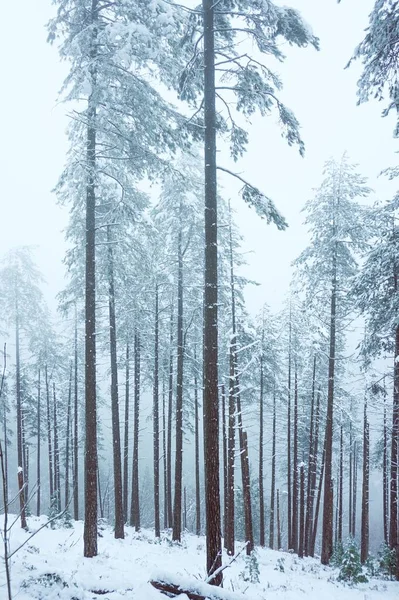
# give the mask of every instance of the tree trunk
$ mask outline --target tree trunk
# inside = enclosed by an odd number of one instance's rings
[[[68,393],[67,415],[66,434],[65,463],[65,509],[67,509],[69,504],[69,483],[70,461],[70,440],[71,418],[71,405],[72,393],[73,371],[73,365],[71,361],[70,368],[69,388]]]
[[[27,529],[25,503],[24,474],[24,460],[23,451],[22,428],[22,410],[21,387],[20,362],[20,340],[19,315],[18,298],[16,304],[15,334],[16,336],[16,393],[17,415],[17,444],[18,466],[18,480],[20,504],[21,528]]]
[[[181,542],[181,530],[182,526],[181,522],[182,508],[182,476],[183,454],[183,369],[184,353],[183,330],[183,261],[182,238],[182,231],[180,227],[178,235],[178,293],[177,302],[178,306],[177,323],[177,352],[176,395],[176,433],[175,478],[174,501],[173,525],[172,540]]]
[[[222,561],[220,508],[219,465],[218,353],[218,271],[217,236],[217,181],[216,158],[216,114],[214,28],[214,0],[203,0],[204,54],[204,104],[205,146],[205,261],[204,294],[204,398],[203,406],[204,422],[205,491],[207,570],[209,575],[221,567]],[[221,571],[213,580],[214,585],[221,585],[223,577]]]
[[[342,544],[343,536],[343,426],[341,423],[340,432],[340,452],[339,475],[339,491],[338,514],[338,519],[337,538],[338,544]]]
[[[384,397],[383,420],[383,522],[384,540],[385,544],[389,544],[389,529],[388,522],[389,504],[389,497],[388,462],[388,446],[387,423],[386,391],[385,388],[385,378],[384,381]]]
[[[260,393],[259,436],[259,542],[261,547],[264,547],[265,543],[265,523],[264,504],[263,459],[264,429],[263,382],[263,338],[262,341],[262,349],[260,359]],[[269,546],[272,539],[272,529],[270,529]],[[272,470],[273,468],[273,454],[272,456]],[[270,524],[272,518],[270,514]],[[270,544],[274,544],[272,540]],[[273,480],[273,473],[272,478]]]
[[[62,511],[61,510],[61,496],[60,473],[60,459],[58,437],[59,439],[58,430],[57,405],[55,383],[53,380],[53,417],[54,439],[54,492],[56,499],[58,512]]]
[[[124,427],[124,440],[123,463],[123,504],[124,522],[127,523],[128,517],[128,492],[129,476],[128,472],[129,444],[129,412],[130,390],[130,355],[129,340],[126,344],[125,369],[125,404]]]
[[[297,366],[295,361],[294,384],[294,415],[293,456],[293,479],[292,502],[292,548],[294,552],[298,552],[298,494],[299,490],[298,479],[298,393],[297,370]]]
[[[305,508],[305,479],[304,466],[301,462],[300,469],[300,497],[299,504],[300,508],[299,525],[299,532],[298,555],[301,559],[304,555],[304,546]]]
[[[199,418],[198,395],[198,382],[197,373],[195,370],[194,385],[194,390],[195,416],[194,414],[195,422],[195,478],[196,500],[196,535],[199,536],[201,532],[201,517],[200,494],[200,469],[199,446]],[[195,354],[195,364],[196,362],[196,352]],[[223,396],[224,398],[224,392],[222,392]]]
[[[272,550],[274,547],[274,532],[275,510],[275,490],[276,468],[276,393],[274,388],[273,395],[273,411],[272,434],[272,458],[271,481],[270,513],[269,543],[269,546]]]
[[[108,256],[109,314],[110,348],[111,376],[111,402],[112,424],[113,457],[114,479],[114,492],[115,526],[114,533],[115,539],[124,539],[123,487],[122,482],[122,472],[121,449],[119,409],[118,382],[117,347],[116,321],[115,298],[114,271],[113,245],[110,227],[108,225],[107,230]]]
[[[290,304],[289,327],[289,336],[288,359],[288,384],[287,388],[288,392],[287,403],[287,513],[288,535],[287,545],[289,550],[293,548],[292,543],[292,499],[291,476],[291,363],[292,341],[291,305]]]
[[[155,291],[155,319],[154,352],[154,371],[153,394],[153,457],[154,479],[154,512],[155,536],[160,538],[160,493],[159,470],[159,291],[158,284],[156,284]]]
[[[277,522],[277,549],[280,550],[282,546],[281,543],[281,529],[280,508],[280,496],[279,489],[277,489],[276,494],[276,502]]]
[[[245,465],[243,480],[244,509],[245,525],[245,541],[247,542],[246,553],[249,556],[254,549],[253,529],[251,497],[250,488],[250,478],[249,459],[247,432],[242,430],[243,443],[243,465]]]
[[[166,434],[167,434],[166,427],[166,399],[165,378],[165,374],[167,369],[167,365],[164,365],[162,377],[162,414],[163,446],[163,472],[164,494],[164,529],[168,529],[168,488],[167,473],[168,475],[167,466],[167,443]]]
[[[367,401],[365,397],[364,406],[364,417],[363,440],[363,470],[362,493],[362,503],[361,526],[361,563],[364,564],[368,558],[369,546],[369,425],[367,417]]]
[[[173,403],[173,310],[172,308],[170,319],[170,342],[169,365],[169,380],[168,403],[167,434],[167,491],[168,495],[167,502],[168,526],[171,529],[173,525],[172,490],[172,425]]]
[[[306,507],[305,529],[304,536],[304,552],[305,556],[308,556],[311,525],[313,507],[312,506],[312,487],[313,465],[315,449],[314,448],[314,431],[315,427],[314,418],[315,383],[316,375],[316,356],[314,356],[313,364],[312,385],[311,405],[310,416],[309,446],[308,463],[307,484]]]
[[[399,438],[399,327],[397,325],[395,335],[394,379],[393,404],[391,443],[390,476],[390,525],[389,540],[390,548],[396,551],[396,577],[399,581],[399,549],[398,526],[398,466],[399,454],[398,450]]]
[[[95,213],[96,197],[96,124],[97,68],[96,64],[97,54],[98,19],[98,0],[91,0],[90,20],[92,31],[89,53],[90,57],[90,64],[89,68],[91,91],[88,101],[87,118],[87,164],[86,203],[86,244],[85,279],[85,471],[85,509],[84,532],[84,557],[93,557],[97,555],[97,470],[98,466],[97,447],[97,412],[96,389],[96,282],[95,255],[96,221]]]
[[[332,285],[331,298],[330,321],[330,342],[329,357],[328,380],[327,411],[325,457],[325,470],[324,491],[323,514],[323,529],[322,540],[321,563],[325,565],[329,563],[333,550],[333,498],[332,475],[333,424],[334,385],[335,371],[336,339],[336,317],[337,283],[337,266],[336,247],[333,254],[332,271]]]
[[[348,529],[349,537],[352,538],[352,517],[353,495],[353,454],[352,431],[352,420],[350,420],[349,425],[349,491],[348,509],[349,513],[348,524]]]
[[[318,490],[316,502],[314,522],[313,525],[311,544],[309,554],[312,558],[314,556],[317,532],[319,512],[320,508],[321,497],[323,482],[325,466],[326,446],[326,439],[325,437],[324,442],[320,474]]]
[[[73,479],[74,491],[74,519],[79,520],[79,463],[78,448],[79,441],[78,437],[79,433],[78,420],[78,343],[77,320],[77,309],[75,303],[75,337],[74,360],[74,433],[73,437],[74,453],[74,475]]]
[[[45,367],[45,375],[46,395],[47,417],[47,428],[48,448],[49,470],[49,484],[50,500],[49,504],[51,505],[53,499],[54,489],[53,463],[52,439],[51,426],[50,396],[48,374],[47,364]]]
[[[134,337],[134,423],[133,439],[132,480],[131,510],[130,515],[130,525],[135,527],[136,532],[140,530],[140,514],[139,491],[139,422],[140,400],[140,339],[139,334],[136,329]]]
[[[357,482],[358,464],[357,443],[356,439],[354,443],[353,466],[353,491],[352,524],[352,536],[355,537],[356,533],[356,523],[357,501]]]
[[[41,513],[41,467],[40,463],[41,459],[41,373],[39,367],[38,376],[38,388],[37,411],[37,507],[36,512],[39,517]],[[8,442],[5,438],[5,444]]]

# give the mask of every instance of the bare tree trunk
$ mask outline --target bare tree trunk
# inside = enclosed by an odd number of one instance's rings
[[[181,530],[182,526],[181,522],[182,508],[182,477],[183,455],[183,372],[184,352],[183,329],[183,261],[182,238],[182,231],[180,226],[178,237],[178,296],[177,301],[178,305],[177,326],[177,355],[176,408],[176,432],[175,479],[174,500],[173,523],[172,540],[181,542]]]
[[[41,510],[41,467],[40,463],[41,459],[41,373],[39,367],[38,376],[38,388],[37,411],[37,507],[36,511],[38,516],[40,516]],[[6,437],[5,439],[5,445],[7,442]]]
[[[228,499],[227,482],[227,472],[228,468],[227,463],[227,437],[226,414],[226,407],[225,386],[223,385],[221,386],[222,408],[222,434],[223,456],[223,498],[224,502],[223,521],[223,526],[224,546],[227,551],[226,540],[227,518],[227,503]]]
[[[249,456],[248,449],[247,431],[242,431],[243,445],[243,458],[242,465],[244,465],[243,486],[244,506],[245,528],[245,541],[247,542],[246,551],[247,555],[250,555],[254,549],[254,547],[252,513],[250,481]]]
[[[385,378],[384,381],[384,395],[383,400],[384,404],[383,411],[383,521],[384,541],[387,545],[389,541],[389,528],[388,524],[389,502],[389,498],[388,461],[388,446],[387,423],[386,391],[385,386]]]
[[[333,550],[333,498],[332,475],[333,422],[334,389],[335,367],[336,343],[336,312],[337,290],[337,264],[336,249],[335,247],[332,259],[332,285],[331,298],[330,321],[330,340],[329,359],[328,382],[327,411],[325,457],[325,472],[324,491],[323,514],[323,529],[322,542],[321,563],[325,565],[329,563]]]
[[[196,500],[196,535],[199,536],[201,532],[201,517],[200,494],[200,479],[199,444],[199,418],[198,395],[198,382],[197,373],[195,370],[194,385],[194,391],[195,413],[194,417],[195,419],[195,474]],[[195,354],[195,363],[196,361],[196,352]]]
[[[124,441],[123,448],[124,446],[123,457],[123,504],[124,522],[127,523],[128,517],[128,492],[129,476],[128,472],[129,452],[129,413],[130,391],[130,353],[129,340],[126,344],[125,369],[125,404],[124,427]]]
[[[75,303],[75,337],[74,360],[74,433],[73,437],[74,453],[74,475],[73,479],[74,491],[74,519],[79,520],[79,460],[78,451],[79,443],[78,434],[79,430],[78,423],[78,343],[77,320],[77,309]]]
[[[305,531],[304,536],[304,552],[305,556],[308,556],[312,514],[313,510],[312,501],[312,491],[313,463],[315,458],[314,437],[314,431],[315,427],[314,418],[315,383],[316,375],[316,356],[314,356],[313,364],[312,385],[311,405],[310,416],[309,448],[308,461],[307,485],[306,506]]]
[[[159,454],[159,291],[158,284],[156,284],[155,291],[155,324],[154,347],[154,372],[153,395],[153,456],[154,478],[154,512],[155,536],[160,538],[160,499]]]
[[[338,543],[342,545],[343,533],[343,426],[341,423],[340,432],[340,452],[339,475],[339,491],[338,514],[338,524],[337,533]]]
[[[73,365],[71,361],[70,368],[69,388],[68,393],[67,413],[66,436],[65,464],[65,508],[67,508],[69,503],[69,482],[70,460],[70,439],[71,417],[71,406],[72,392],[73,370]]]
[[[16,307],[15,331],[16,339],[16,390],[17,412],[17,443],[18,465],[18,479],[21,520],[21,528],[27,529],[25,503],[24,476],[24,461],[23,450],[22,427],[22,410],[21,387],[20,362],[20,341],[19,318],[19,313],[18,300],[17,298]]]
[[[281,542],[281,529],[280,508],[280,496],[279,489],[277,489],[276,494],[276,501],[277,521],[277,548],[279,551],[282,547]]]
[[[303,559],[304,553],[304,538],[305,516],[305,479],[304,466],[301,462],[300,469],[300,499],[299,504],[300,508],[299,527],[299,533],[298,556]]]
[[[353,456],[352,433],[352,420],[350,420],[349,427],[349,491],[349,498],[348,505],[349,516],[348,521],[349,537],[352,538],[352,516],[353,494]]]
[[[169,381],[168,404],[167,435],[167,482],[168,498],[167,503],[168,527],[172,529],[173,523],[172,494],[172,424],[173,402],[173,309],[170,318],[170,343],[169,366]]]
[[[123,487],[122,478],[121,444],[120,431],[119,404],[118,379],[117,350],[116,318],[115,299],[114,270],[113,244],[110,227],[108,225],[107,230],[108,256],[109,314],[111,376],[111,403],[112,425],[113,458],[114,480],[114,494],[115,524],[114,533],[115,539],[124,539]]]
[[[214,28],[214,0],[203,0],[204,60],[204,109],[205,141],[205,262],[204,295],[204,397],[203,405],[204,419],[205,492],[207,569],[209,576],[221,567],[222,560],[220,505],[219,459],[218,358],[218,271],[217,226],[217,181],[216,158],[216,110]],[[223,578],[222,571],[211,581],[216,585],[221,585]]]
[[[166,421],[166,400],[165,377],[166,369],[164,364],[164,367],[162,377],[162,411],[163,449],[163,471],[164,493],[164,529],[167,529],[168,525],[168,500],[167,461]]]
[[[297,370],[296,360],[295,362],[294,385],[294,429],[293,442],[294,446],[293,451],[293,480],[292,503],[292,548],[294,552],[298,552],[298,494],[299,490],[298,479],[298,393]]]
[[[309,555],[313,558],[315,551],[315,547],[317,534],[318,520],[320,508],[321,495],[322,491],[325,466],[326,446],[326,439],[325,437],[324,442],[320,474],[318,490],[316,502],[315,513],[312,535],[311,545]]]
[[[357,501],[357,490],[358,468],[358,460],[357,445],[357,441],[355,440],[354,444],[353,467],[353,505],[352,510],[353,508],[352,517],[352,536],[355,537],[356,533],[356,523]]]
[[[289,329],[288,365],[288,383],[287,390],[288,388],[287,407],[287,513],[288,535],[287,543],[288,549],[293,549],[292,540],[292,498],[291,475],[291,367],[292,337],[291,308],[290,304]]]
[[[271,481],[270,513],[269,545],[272,550],[274,547],[274,534],[275,506],[275,490],[276,468],[276,394],[274,388],[273,397],[273,411],[272,434],[272,458]]]
[[[85,276],[85,471],[85,509],[84,532],[84,556],[89,558],[97,555],[97,470],[98,466],[97,445],[97,411],[96,388],[96,276],[95,259],[96,225],[95,209],[96,201],[96,123],[97,67],[96,63],[97,55],[98,15],[99,11],[98,0],[92,0],[90,14],[91,33],[90,50],[90,64],[89,68],[91,91],[88,102],[87,117],[87,173],[86,196],[86,253]]]
[[[60,513],[61,509],[61,496],[60,473],[60,457],[59,453],[58,432],[57,405],[56,392],[55,387],[55,383],[53,380],[53,417],[54,439],[54,492],[56,499],[57,505],[57,509]]]
[[[361,563],[364,564],[368,558],[369,548],[369,425],[367,415],[367,400],[365,397],[364,406],[364,418],[363,441],[363,471],[362,494],[362,504],[361,527]]]
[[[51,425],[50,397],[48,374],[47,364],[45,367],[45,377],[46,393],[47,415],[47,428],[48,448],[49,470],[49,483],[50,501],[50,506],[53,498],[54,490],[53,462],[52,440]]]
[[[139,491],[139,433],[140,399],[140,339],[139,334],[136,329],[134,337],[134,363],[135,367],[134,372],[134,426],[133,437],[132,482],[131,508],[130,517],[130,525],[135,527],[136,532],[140,530],[140,514]]]
[[[259,426],[259,540],[260,546],[265,547],[265,525],[264,502],[263,452],[264,436],[264,420],[263,377],[263,343],[260,359],[260,403]],[[269,545],[272,538],[272,531],[270,531]],[[273,455],[272,457],[272,470],[273,468]],[[262,331],[262,342],[264,337]],[[272,519],[271,515],[269,519]],[[273,480],[273,473],[272,478]]]
[[[398,526],[398,467],[399,453],[398,449],[399,439],[399,324],[396,328],[395,337],[394,377],[393,407],[391,443],[390,478],[390,525],[389,540],[390,548],[396,551],[396,579],[399,579],[399,549]]]

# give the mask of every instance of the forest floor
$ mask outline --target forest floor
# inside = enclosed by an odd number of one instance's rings
[[[167,598],[149,584],[151,578],[171,579],[183,585],[197,581],[200,590],[200,580],[205,580],[205,539],[187,533],[181,545],[172,544],[166,537],[156,542],[152,532],[146,530],[137,535],[132,528],[126,527],[126,540],[114,540],[112,528],[107,525],[101,527],[98,556],[91,559],[83,559],[83,522],[76,522],[72,528],[43,529],[11,558],[11,571],[13,600],[160,600]],[[260,583],[251,583],[244,581],[242,574],[245,570],[245,557],[242,553],[224,573],[224,591],[220,595],[227,600],[242,598],[250,600],[370,600],[393,600],[399,598],[399,583],[377,579],[352,587],[337,582],[338,570],[323,567],[317,559],[300,559],[292,554],[264,549],[257,549]],[[30,536],[16,523],[12,529],[10,539],[11,552]],[[4,560],[0,566],[0,600],[7,600]],[[48,520],[44,517],[29,517],[28,522],[30,533]],[[179,600],[187,600],[187,596],[180,595]],[[0,516],[0,528],[4,517]],[[1,547],[0,556],[4,556]]]

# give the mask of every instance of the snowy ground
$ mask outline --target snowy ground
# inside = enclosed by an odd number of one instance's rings
[[[12,558],[12,580],[13,600],[160,600],[167,598],[155,590],[148,582],[151,577],[161,574],[168,574],[176,581],[205,580],[204,561],[204,539],[187,534],[181,546],[172,545],[166,538],[156,544],[152,532],[146,531],[136,535],[131,528],[126,528],[126,540],[114,540],[111,527],[103,527],[99,541],[99,555],[92,559],[83,559],[83,523],[77,522],[73,529],[43,529]],[[225,582],[226,598],[295,600],[392,600],[399,598],[399,583],[373,579],[354,588],[347,587],[336,581],[337,572],[321,566],[316,559],[301,559],[287,553],[258,549],[260,584],[245,583],[240,575],[245,565],[244,556],[240,556],[235,563],[225,571]],[[11,552],[30,535],[20,529],[19,523],[14,526],[11,536]],[[7,600],[4,563],[0,567],[0,600]],[[46,517],[29,517],[29,527],[32,532],[45,522]],[[279,564],[283,564],[284,571],[280,571]],[[181,600],[188,598],[180,595]]]

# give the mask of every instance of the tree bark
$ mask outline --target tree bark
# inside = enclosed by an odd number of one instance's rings
[[[292,499],[291,476],[291,367],[292,337],[291,308],[290,304],[289,327],[289,336],[288,359],[288,384],[287,388],[288,392],[287,403],[287,514],[288,536],[287,543],[288,549],[292,549]]]
[[[361,526],[361,563],[364,564],[368,558],[369,548],[369,425],[367,415],[367,401],[365,397],[364,406],[364,415],[363,438],[363,470],[362,493],[362,503]]]
[[[338,514],[338,525],[337,532],[338,544],[342,544],[343,536],[343,426],[341,423],[340,432],[340,452],[339,475],[339,491]]]
[[[57,404],[55,384],[53,380],[53,417],[54,439],[54,493],[56,498],[57,504],[57,509],[60,513],[61,509],[61,496],[60,473],[60,457],[59,453],[58,432]]]
[[[333,436],[333,415],[334,393],[335,364],[336,346],[336,314],[337,292],[337,267],[336,246],[332,258],[332,283],[330,317],[330,339],[328,381],[327,409],[325,460],[324,500],[323,505],[323,529],[322,540],[321,563],[326,565],[329,563],[333,550],[333,499],[332,476],[332,458]]]
[[[120,431],[119,404],[118,381],[117,348],[116,318],[115,299],[114,268],[113,244],[110,227],[108,225],[107,230],[108,258],[109,314],[110,350],[111,374],[111,402],[112,424],[113,457],[114,479],[114,497],[115,519],[114,535],[116,539],[124,539],[123,487],[122,480],[121,444]]]
[[[299,532],[298,555],[302,559],[304,555],[304,549],[305,515],[305,478],[304,467],[303,462],[300,466],[300,497],[299,504],[300,508],[299,525]]]
[[[129,413],[130,391],[130,353],[129,340],[126,344],[125,369],[125,404],[124,427],[124,441],[123,448],[124,446],[123,457],[123,504],[124,522],[127,523],[128,517],[128,492],[129,476],[128,472],[129,454]]]
[[[281,529],[280,508],[280,496],[279,489],[277,489],[276,493],[276,497],[277,527],[277,548],[279,551],[282,547],[281,542]]]
[[[385,387],[385,379],[384,382],[384,395],[383,400],[384,404],[383,411],[383,522],[384,540],[385,544],[389,544],[389,528],[388,524],[389,502],[389,490],[388,467],[388,445],[387,422],[386,392]]]
[[[395,335],[394,379],[393,404],[392,422],[391,445],[390,474],[390,523],[389,540],[390,548],[396,551],[396,579],[399,579],[399,547],[398,524],[398,467],[399,453],[398,449],[399,439],[399,327],[397,325]]]
[[[23,451],[22,428],[22,409],[21,386],[20,349],[20,337],[19,314],[18,298],[17,296],[16,307],[15,329],[16,343],[16,387],[17,421],[17,444],[18,466],[18,480],[20,504],[21,528],[26,529],[27,527],[26,519],[25,502],[24,477],[24,460]]]
[[[90,56],[90,67],[89,67],[91,91],[88,101],[87,118],[87,172],[86,195],[86,248],[85,283],[85,473],[85,510],[84,533],[84,556],[89,558],[97,555],[97,470],[98,466],[97,445],[97,412],[96,389],[96,289],[95,256],[96,224],[95,210],[96,200],[96,122],[97,68],[96,64],[97,54],[98,16],[99,11],[98,0],[91,0],[90,23],[92,32],[89,52]]]
[[[313,557],[315,552],[315,548],[317,532],[319,512],[320,508],[321,496],[322,491],[324,474],[325,466],[326,444],[326,436],[324,442],[320,474],[318,490],[316,502],[314,522],[313,525],[311,544],[309,555]]]
[[[48,375],[48,369],[46,364],[45,367],[45,375],[46,395],[47,417],[47,427],[48,449],[49,471],[49,484],[50,500],[49,504],[51,507],[54,491],[53,461],[52,441],[51,424],[50,398],[49,384]]]
[[[220,508],[219,457],[218,360],[218,273],[217,236],[217,182],[216,159],[216,113],[214,27],[214,0],[203,0],[204,54],[204,110],[205,142],[205,261],[204,294],[204,400],[203,404],[204,420],[205,493],[207,569],[209,575],[221,567],[222,560]],[[221,585],[223,577],[221,571],[213,580],[213,584]]]
[[[247,432],[242,430],[243,446],[243,463],[244,467],[243,484],[244,507],[245,527],[245,541],[247,542],[246,553],[248,556],[253,552],[254,548],[253,530],[252,511],[251,498],[250,477],[248,445]]]
[[[297,370],[297,366],[295,361],[294,382],[294,423],[293,446],[293,479],[292,502],[292,548],[294,552],[298,552],[298,494],[299,490],[298,479],[298,393]]]
[[[269,546],[272,550],[274,547],[274,532],[275,510],[275,491],[276,469],[276,393],[274,388],[273,395],[273,411],[272,434],[272,458],[271,481],[270,513],[269,543]]]
[[[265,522],[264,505],[263,458],[264,430],[264,420],[263,377],[263,333],[262,336],[262,349],[260,359],[260,398],[259,429],[259,542],[261,547],[265,547]],[[273,544],[272,529],[270,529],[269,543]],[[272,518],[270,513],[270,523],[272,523]],[[273,468],[273,455],[272,457],[272,470]],[[272,478],[273,480],[273,473]]]
[[[70,373],[68,394],[67,413],[66,439],[65,458],[65,508],[67,509],[69,502],[69,483],[70,461],[70,440],[71,418],[71,406],[72,394],[73,372],[73,365],[71,361],[70,368]]]
[[[178,293],[177,302],[178,306],[177,323],[177,362],[176,385],[176,432],[175,441],[176,445],[175,466],[175,479],[174,500],[173,523],[172,540],[181,542],[181,532],[182,526],[181,522],[182,510],[182,476],[183,454],[183,369],[184,353],[183,330],[183,261],[182,238],[182,230],[180,226],[178,236]]]
[[[163,471],[164,493],[164,529],[168,529],[168,483],[167,456],[167,441],[166,434],[167,436],[166,423],[166,399],[165,378],[165,374],[168,366],[164,364],[164,367],[162,377],[162,410],[163,450]]]
[[[38,376],[38,388],[37,411],[37,507],[36,511],[38,516],[40,516],[41,510],[41,467],[40,463],[41,459],[41,372],[39,367]],[[8,442],[5,438],[5,444]]]
[[[173,366],[173,310],[172,308],[170,319],[170,341],[169,364],[169,380],[168,403],[167,434],[167,490],[168,496],[167,503],[168,527],[172,529],[173,523],[172,492],[172,425],[173,403],[173,373],[174,375]]]
[[[78,453],[79,443],[78,434],[79,436],[78,418],[78,342],[77,319],[77,309],[75,303],[75,336],[74,359],[74,433],[73,437],[74,451],[74,475],[73,479],[74,491],[74,519],[79,520],[79,458]]]
[[[310,420],[309,443],[308,465],[307,482],[306,511],[304,541],[304,552],[305,556],[308,556],[309,546],[309,542],[311,527],[311,522],[313,513],[312,500],[312,490],[313,464],[315,451],[314,444],[314,431],[315,427],[314,418],[315,385],[316,373],[316,356],[314,356],[313,364],[312,385]]]
[[[195,422],[195,477],[196,499],[196,535],[199,536],[201,532],[201,517],[200,494],[200,474],[199,441],[199,418],[198,395],[198,382],[197,373],[195,370],[194,384]],[[196,352],[195,354],[195,364],[196,362]],[[222,392],[223,396],[224,398],[224,392]]]
[[[154,356],[154,371],[153,394],[153,457],[154,479],[154,512],[155,536],[160,538],[160,501],[159,446],[159,288],[157,283],[155,289],[155,299]]]
[[[135,527],[136,532],[140,530],[140,513],[139,490],[139,433],[140,399],[140,339],[139,334],[136,329],[134,337],[134,421],[133,442],[132,475],[132,489],[131,502],[130,525]]]

